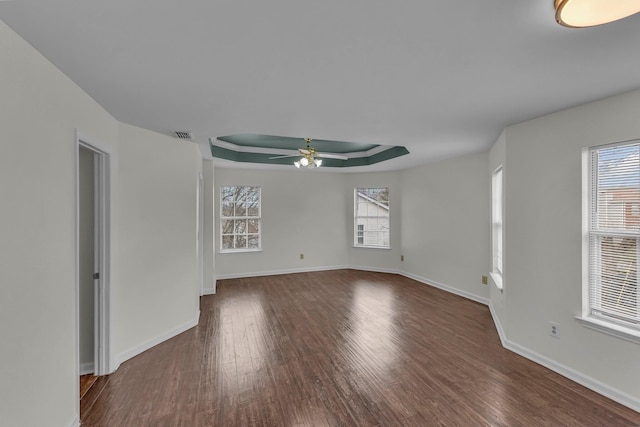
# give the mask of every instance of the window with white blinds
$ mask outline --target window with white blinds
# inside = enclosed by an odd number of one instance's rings
[[[497,168],[492,175],[492,271],[494,275],[502,276],[503,264],[503,220],[502,216],[503,206],[503,186],[502,167]]]
[[[590,150],[591,172],[590,195],[589,252],[589,315],[596,318],[629,327],[640,329],[640,296],[638,292],[638,267],[640,263],[640,255],[638,250],[640,238],[640,141],[636,143],[595,148]]]

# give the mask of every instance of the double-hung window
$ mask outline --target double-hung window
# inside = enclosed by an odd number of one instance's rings
[[[588,302],[585,306],[587,318],[612,326],[635,330],[634,335],[640,335],[640,295],[638,291],[638,273],[640,262],[639,244],[640,238],[640,140],[633,143],[592,148],[589,152],[590,162],[588,245]]]
[[[502,289],[503,285],[502,277],[503,269],[503,169],[500,167],[494,171],[492,178],[492,208],[491,212],[492,218],[492,270],[491,275],[494,282],[498,288]]]
[[[221,238],[220,247],[221,252],[246,251],[255,251],[261,249],[261,188],[249,186],[230,186],[221,188],[220,219],[220,234]]]
[[[389,188],[356,188],[354,192],[354,246],[359,247],[390,248],[390,228],[389,205]]]

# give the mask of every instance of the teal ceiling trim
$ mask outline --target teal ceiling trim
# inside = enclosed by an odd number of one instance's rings
[[[299,148],[304,148],[306,144],[303,137],[299,138],[278,136],[255,134],[239,134],[235,135],[223,136],[216,139],[243,147],[252,147],[297,150]],[[311,145],[319,152],[343,154],[368,151],[379,146],[375,144],[358,143],[342,141],[333,141],[329,140],[313,139]]]
[[[217,138],[225,142],[216,144],[212,138],[208,141],[212,157],[243,163],[261,163],[275,165],[293,165],[293,162],[303,156],[295,154],[287,157],[273,158],[283,155],[278,153],[258,153],[250,151],[252,147],[258,151],[266,151],[270,149],[289,150],[293,152],[305,146],[300,144],[300,138],[274,137],[274,145],[265,145],[269,138],[259,138],[259,145],[244,145],[256,135],[246,134],[250,138],[240,138],[245,142],[241,144],[232,143],[237,135],[229,137]],[[337,141],[326,141],[337,144],[350,144],[352,150],[357,145],[358,149],[354,151],[335,150],[319,149],[315,139],[311,144],[318,153],[338,153],[347,156],[357,153],[358,157],[352,157],[345,160],[322,158],[322,167],[329,167],[340,168],[371,165],[409,154],[408,150],[404,147],[398,146],[392,146],[380,151],[380,145],[371,144],[345,143]],[[368,156],[362,156],[367,150],[362,150],[362,146],[377,148],[376,153]],[[240,150],[234,150],[233,145],[243,148]]]
[[[211,152],[213,157],[244,163],[259,163],[279,165],[293,165],[294,161],[302,157],[301,155],[274,159],[270,159],[278,154],[253,153],[251,152],[239,152],[216,146],[210,143]],[[344,167],[344,160],[332,159],[323,159],[322,167]]]
[[[370,164],[373,164],[388,160],[408,154],[410,152],[403,146],[393,146],[388,149],[373,155],[369,157]]]
[[[410,153],[405,147],[399,146],[393,146],[383,151],[373,155],[365,157],[360,157],[352,158],[342,161],[341,167],[345,167],[364,166],[375,164],[384,161],[405,155]],[[323,163],[324,166],[324,160]]]
[[[247,152],[240,152],[216,146],[210,142],[211,153],[213,157],[229,160],[237,162],[254,163],[279,164],[286,165],[292,164],[294,159],[293,157],[274,159],[270,159],[270,157],[274,157],[274,154],[257,153]]]

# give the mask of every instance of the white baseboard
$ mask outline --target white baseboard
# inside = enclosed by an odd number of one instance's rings
[[[80,364],[80,375],[84,375],[94,373],[94,362],[86,362]]]
[[[398,274],[402,275],[403,273],[402,271],[395,269],[391,269],[375,267],[367,266],[353,265],[349,265],[351,266],[345,267],[347,268],[355,270],[364,271],[376,272],[394,274]]]
[[[555,372],[595,392],[613,400],[635,411],[640,412],[640,400],[626,393],[605,384],[599,381],[541,355],[507,339],[504,346],[505,348],[518,354]]]
[[[440,289],[463,297],[480,303],[485,305],[489,305],[489,298],[483,297],[440,283],[436,281],[421,277],[410,273],[404,272],[400,272],[400,274],[406,277],[417,281]]]
[[[220,275],[216,276],[216,280],[232,279],[254,277],[277,275],[290,274],[309,272],[313,272],[333,270],[342,269],[347,269],[352,268],[343,264],[339,266],[325,266],[293,269],[277,270],[264,271],[241,273],[235,273]]]
[[[80,422],[79,415],[77,414],[76,413],[69,424],[68,422],[68,426],[71,427],[78,427],[81,425]]]
[[[504,348],[520,355],[553,371],[593,391],[617,402],[640,413],[640,400],[628,394],[607,385],[569,367],[554,361],[512,341],[507,338],[499,318],[491,302],[489,308],[502,344]]]
[[[212,279],[213,287],[211,288],[204,288],[203,287],[201,296],[206,295],[212,295],[216,293],[217,283],[216,284],[217,281],[215,277]]]
[[[206,288],[202,290],[202,295],[212,295],[216,294],[216,288],[214,283],[214,288],[212,288],[206,289]]]
[[[179,326],[163,334],[134,347],[117,355],[114,362],[115,366],[113,371],[117,370],[121,363],[122,363],[160,343],[165,341],[197,325],[199,321],[200,311],[199,310],[195,313],[193,318]]]

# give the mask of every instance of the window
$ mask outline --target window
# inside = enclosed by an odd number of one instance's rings
[[[232,251],[253,251],[261,249],[261,187],[236,186],[234,187],[221,187],[221,194],[220,213],[221,241],[220,246],[221,252]]]
[[[492,273],[492,277],[497,287],[502,289],[503,255],[503,177],[502,166],[494,171],[492,178]]]
[[[360,247],[390,248],[390,244],[389,231],[390,231],[389,210],[389,192],[388,188],[356,188],[354,194],[354,245]]]
[[[587,317],[614,327],[618,326],[640,332],[640,300],[638,292],[638,267],[640,259],[638,244],[640,237],[640,217],[637,212],[640,201],[640,142],[631,144],[597,147],[590,150],[589,218],[588,233],[588,292]]]

